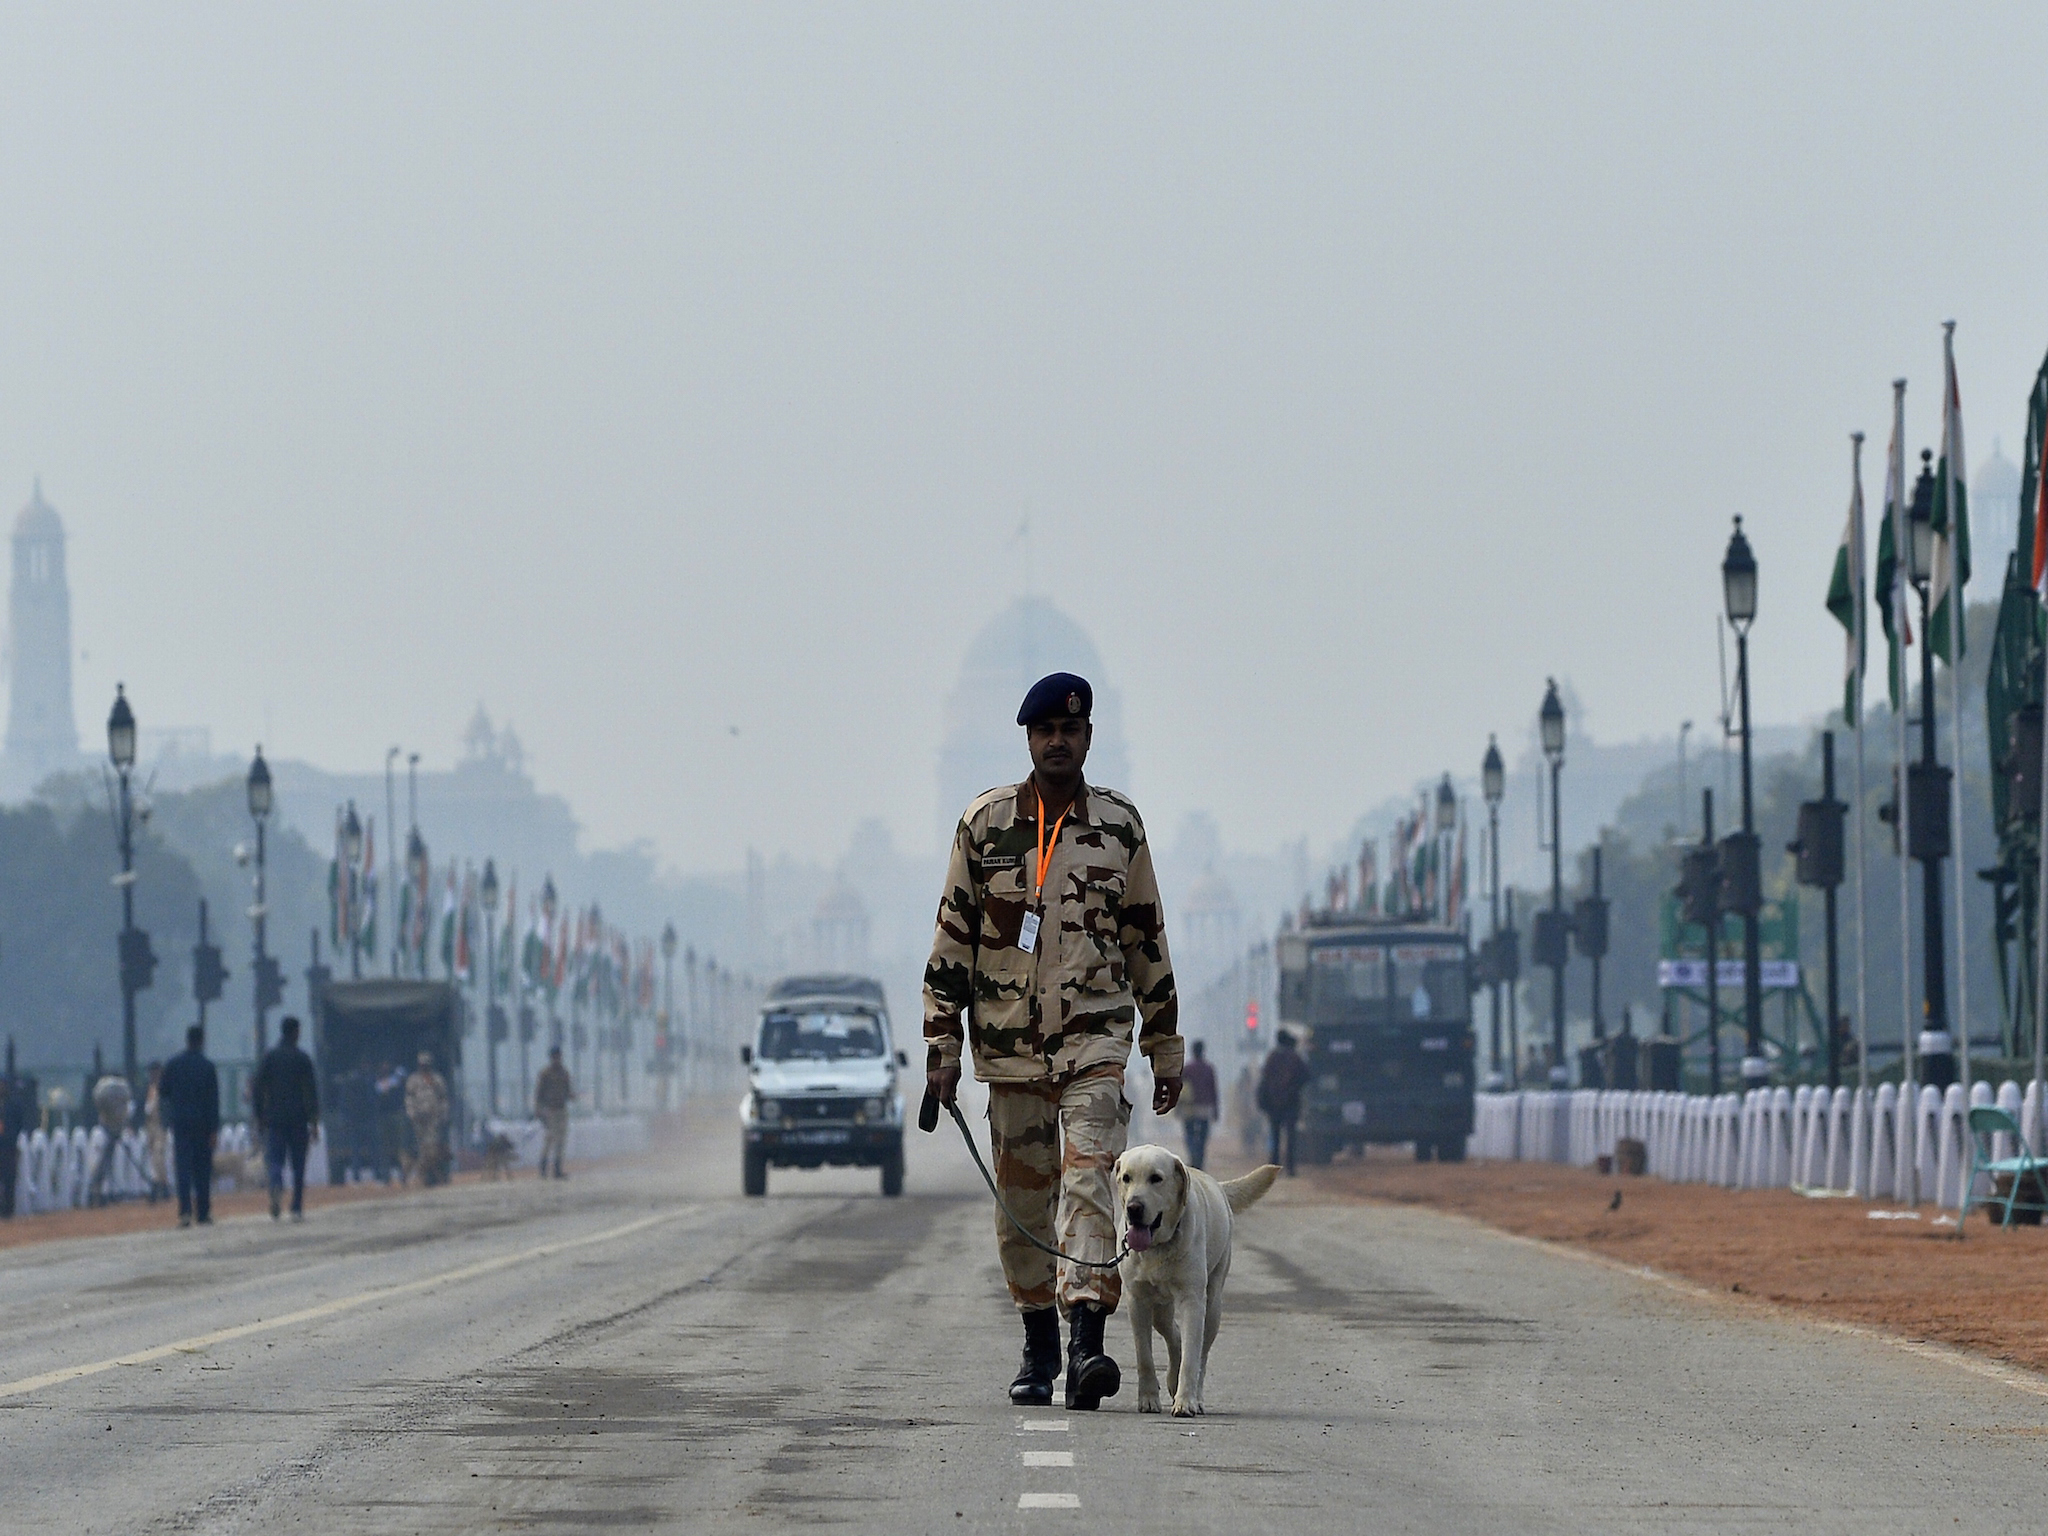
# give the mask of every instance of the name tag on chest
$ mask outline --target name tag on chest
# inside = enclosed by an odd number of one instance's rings
[[[1035,953],[1037,946],[1041,925],[1041,913],[1034,909],[1026,912],[1020,925],[1018,947],[1026,953]]]

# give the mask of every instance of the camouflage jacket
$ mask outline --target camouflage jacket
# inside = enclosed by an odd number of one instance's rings
[[[1109,790],[1083,785],[1049,854],[1041,932],[1034,954],[1019,948],[1020,928],[1030,907],[1037,857],[1037,799],[1030,780],[983,793],[970,805],[957,828],[924,986],[924,1025],[930,1070],[960,1063],[964,1015],[972,1041],[975,1075],[986,1082],[1017,1082],[1058,1076],[1105,1063],[1126,1064],[1139,1018],[1138,1044],[1161,1079],[1181,1075],[1184,1045],[1177,1033],[1177,1001],[1153,863],[1141,820],[1130,801]]]

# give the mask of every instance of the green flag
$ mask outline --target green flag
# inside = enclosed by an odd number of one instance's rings
[[[1854,730],[1860,726],[1866,647],[1863,625],[1864,535],[1864,508],[1860,469],[1861,432],[1852,435],[1852,495],[1847,519],[1835,560],[1827,597],[1827,607],[1846,630],[1843,708],[1844,725]]]
[[[1876,558],[1875,582],[1872,594],[1879,609],[1882,627],[1888,642],[1888,682],[1890,703],[1895,712],[1901,708],[1904,689],[1904,647],[1912,642],[1905,598],[1906,573],[1898,557],[1899,543],[1898,532],[1906,513],[1903,498],[1903,406],[1904,380],[1894,383],[1894,414],[1890,446],[1888,451],[1884,509]]]
[[[1937,466],[1931,528],[1936,537],[1930,595],[1929,639],[1935,654],[1953,666],[1959,661],[1966,647],[1965,624],[1962,619],[1963,591],[1971,574],[1963,439],[1958,388],[1953,355],[1953,321],[1944,326],[1946,377],[1943,410],[1940,462]]]

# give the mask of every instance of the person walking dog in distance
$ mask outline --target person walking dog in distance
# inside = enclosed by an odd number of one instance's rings
[[[1204,1041],[1192,1041],[1192,1058],[1185,1063],[1183,1097],[1179,1107],[1190,1165],[1197,1169],[1205,1169],[1207,1145],[1213,1122],[1218,1118],[1219,1104],[1218,1086],[1213,1066],[1207,1062]]]
[[[165,1067],[160,1085],[174,1144],[175,1180],[179,1203],[179,1225],[211,1224],[212,1157],[220,1123],[219,1080],[217,1069],[204,1053],[204,1027],[195,1024],[187,1029],[185,1050],[172,1057]]]
[[[1284,1164],[1287,1176],[1296,1175],[1295,1140],[1302,1091],[1307,1081],[1307,1066],[1295,1050],[1293,1036],[1284,1030],[1277,1033],[1274,1049],[1268,1055],[1262,1067],[1258,1092],[1258,1105],[1269,1121],[1270,1133],[1268,1162],[1282,1163],[1281,1142],[1285,1140]]]
[[[310,1056],[299,1046],[300,1020],[288,1015],[280,1022],[278,1043],[264,1055],[252,1087],[252,1104],[258,1132],[263,1137],[271,1219],[280,1218],[285,1170],[288,1162],[292,1179],[291,1215],[294,1221],[303,1220],[305,1168],[311,1138],[317,1131],[320,1114],[316,1073]]]
[[[538,1174],[544,1178],[548,1176],[550,1155],[553,1160],[553,1178],[566,1178],[563,1167],[568,1129],[568,1105],[576,1097],[569,1072],[563,1063],[561,1047],[555,1046],[550,1048],[548,1065],[538,1075],[535,1086],[535,1111],[545,1130]]]
[[[1091,736],[1092,688],[1081,677],[1057,672],[1033,685],[1018,711],[1033,769],[1023,782],[986,791],[968,806],[956,830],[923,991],[928,1088],[943,1105],[955,1104],[964,1049],[970,1042],[975,1075],[989,1085],[994,1176],[1003,1200],[1038,1240],[1084,1260],[1110,1262],[1118,1252],[1111,1169],[1125,1148],[1130,1110],[1122,1086],[1134,1034],[1154,1073],[1153,1112],[1169,1114],[1182,1093],[1183,1044],[1177,1032],[1177,999],[1152,858],[1138,811],[1124,795],[1083,782]],[[1034,1247],[997,1211],[998,1256],[1026,1335],[1022,1363],[1009,1392],[1014,1404],[1048,1405],[1060,1362],[1059,1307],[1069,1316],[1065,1401],[1069,1409],[1093,1410],[1120,1388],[1119,1366],[1105,1353],[1104,1324],[1122,1297],[1118,1270],[1064,1264]]]

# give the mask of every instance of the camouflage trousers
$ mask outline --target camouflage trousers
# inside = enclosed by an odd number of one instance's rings
[[[1126,1144],[1130,1107],[1123,1098],[1121,1068],[1112,1066],[1042,1083],[991,1085],[989,1110],[994,1176],[1005,1203],[1035,1237],[1076,1257],[1106,1262],[1117,1250],[1111,1171]],[[1013,1299],[1021,1311],[1088,1301],[1113,1310],[1120,1299],[1121,1281],[1116,1268],[1092,1269],[1064,1263],[1032,1246],[1000,1210],[995,1213],[1000,1261]]]

